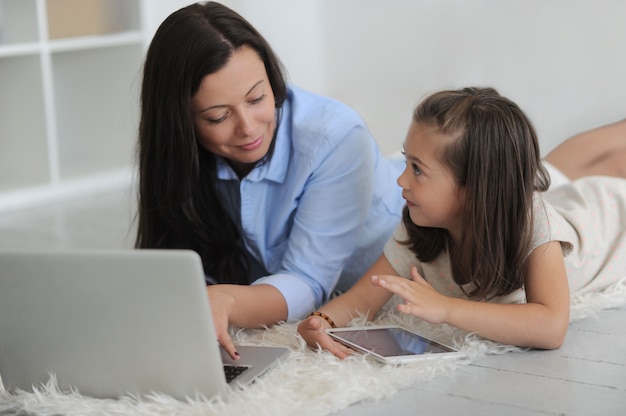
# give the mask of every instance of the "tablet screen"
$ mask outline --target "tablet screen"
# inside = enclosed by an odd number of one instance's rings
[[[335,337],[348,343],[366,350],[370,351],[383,357],[389,357],[411,355],[417,355],[427,353],[447,353],[456,351],[448,347],[398,327],[391,328],[363,328],[352,330],[343,330],[330,333]]]

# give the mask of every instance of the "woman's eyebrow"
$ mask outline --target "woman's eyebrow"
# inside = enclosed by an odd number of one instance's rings
[[[262,79],[261,79],[252,86],[246,94],[245,96],[247,96],[259,85],[265,81]]]

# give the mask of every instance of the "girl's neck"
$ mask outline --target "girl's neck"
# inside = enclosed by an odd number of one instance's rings
[[[447,230],[448,235],[450,240],[456,245],[458,246],[460,244],[462,236],[461,227],[457,227],[453,229],[452,228],[448,229]]]

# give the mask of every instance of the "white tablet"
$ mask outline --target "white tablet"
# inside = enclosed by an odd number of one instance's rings
[[[396,363],[435,358],[461,358],[464,354],[450,346],[437,342],[398,326],[368,326],[366,327],[351,327],[327,329],[327,333],[334,339],[355,350],[369,354],[385,363]]]

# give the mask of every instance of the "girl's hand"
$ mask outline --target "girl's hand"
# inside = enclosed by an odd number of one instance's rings
[[[311,316],[300,323],[297,330],[298,332],[311,348],[316,348],[320,347],[328,351],[340,359],[344,359],[355,352],[354,351],[340,343],[332,339],[326,332],[326,328],[328,328],[326,321],[319,317],[315,316]]]
[[[371,280],[372,284],[388,290],[397,295],[406,303],[398,305],[398,310],[403,313],[411,314],[430,323],[438,324],[445,322],[446,312],[446,303],[447,297],[440,294],[419,274],[415,266],[411,266],[411,280],[402,277],[389,275],[372,275]]]

